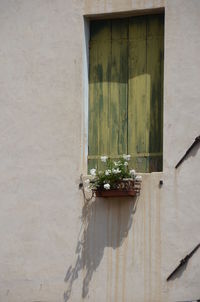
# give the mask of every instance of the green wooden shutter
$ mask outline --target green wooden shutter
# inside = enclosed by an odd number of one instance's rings
[[[132,155],[131,165],[141,172],[162,171],[162,133],[163,73],[163,34],[164,24],[162,15],[152,15],[113,20],[91,21],[90,51],[89,88],[89,133],[88,168],[96,167],[101,168],[100,155],[108,155],[113,158],[117,158],[124,153]]]

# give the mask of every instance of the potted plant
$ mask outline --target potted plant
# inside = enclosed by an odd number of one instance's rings
[[[141,182],[142,178],[141,176],[137,175],[134,169],[129,169],[128,161],[130,160],[131,156],[129,155],[124,155],[119,157],[118,161],[113,160],[107,156],[101,156],[101,160],[104,164],[104,170],[98,170],[94,168],[90,170],[90,179],[86,180],[87,185],[91,188],[93,193],[98,197],[107,197],[134,196],[139,195],[141,186]]]

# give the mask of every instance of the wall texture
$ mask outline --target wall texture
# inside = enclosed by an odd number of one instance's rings
[[[129,0],[123,1],[113,0],[76,0],[72,1],[60,0],[0,0],[0,157],[0,190],[1,194],[0,209],[0,301],[5,302],[65,302],[69,301],[78,302],[84,300],[94,302],[170,302],[200,299],[199,281],[200,277],[200,250],[196,252],[186,267],[171,281],[167,283],[166,278],[186,254],[199,242],[200,218],[199,192],[200,166],[199,162],[200,150],[198,145],[177,171],[174,167],[180,158],[199,133],[200,119],[200,92],[199,88],[200,72],[200,0],[139,0]],[[84,202],[82,193],[78,188],[80,173],[86,173],[87,113],[87,51],[88,23],[84,21],[83,15],[100,14],[151,9],[165,7],[165,61],[164,84],[164,172],[143,175],[142,194],[137,200],[112,200],[108,202],[100,199],[93,202]],[[165,182],[161,189],[159,184],[160,178]]]

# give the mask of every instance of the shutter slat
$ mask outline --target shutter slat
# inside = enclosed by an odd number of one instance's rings
[[[112,55],[111,68],[110,91],[110,152],[109,154],[110,156],[122,154],[127,152],[127,59],[128,61],[127,52],[127,46],[128,24],[127,20],[113,20],[112,23]]]
[[[101,22],[94,21],[91,25],[92,29],[91,33],[90,54],[90,72],[89,81],[90,85],[89,106],[89,146],[88,155],[100,155],[107,154],[108,151],[109,137],[108,125],[109,121],[108,114],[109,116],[109,76],[110,72],[111,50],[111,21],[99,21]],[[93,167],[100,168],[101,164],[101,160],[96,160],[92,159],[94,160],[89,160],[89,169]],[[106,40],[105,44],[104,38]]]
[[[129,28],[129,77],[128,88],[129,92],[128,101],[128,153],[132,153],[140,155],[140,153],[149,152],[149,125],[150,111],[148,90],[148,86],[149,78],[146,69],[146,16],[141,16],[139,17],[134,17],[130,19]],[[139,156],[139,158],[137,155],[132,159],[131,164],[139,171],[144,172],[148,170],[148,158]]]
[[[150,77],[150,103],[151,113],[150,118],[149,149],[149,153],[162,152],[162,131],[163,127],[162,120],[162,111],[163,97],[162,93],[163,87],[162,88],[163,82],[163,46],[164,42],[163,39],[164,35],[163,31],[164,27],[163,17],[161,14],[156,16],[147,16],[147,72]],[[155,158],[150,157],[150,172],[155,171],[162,171],[162,158]]]

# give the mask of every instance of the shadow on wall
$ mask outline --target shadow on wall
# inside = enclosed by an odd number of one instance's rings
[[[89,292],[89,285],[93,275],[100,263],[103,257],[105,248],[108,247],[115,249],[121,246],[124,240],[127,236],[132,224],[133,216],[136,210],[137,204],[137,200],[132,198],[120,199],[111,199],[107,200],[98,198],[94,201],[85,201],[82,211],[82,217],[81,215],[82,225],[79,236],[75,253],[76,255],[76,259],[75,264],[69,267],[64,280],[67,284],[67,289],[64,293],[64,301],[66,302],[70,299],[73,283],[79,276],[79,272],[84,272],[84,276],[82,286],[82,298],[85,298]]]

